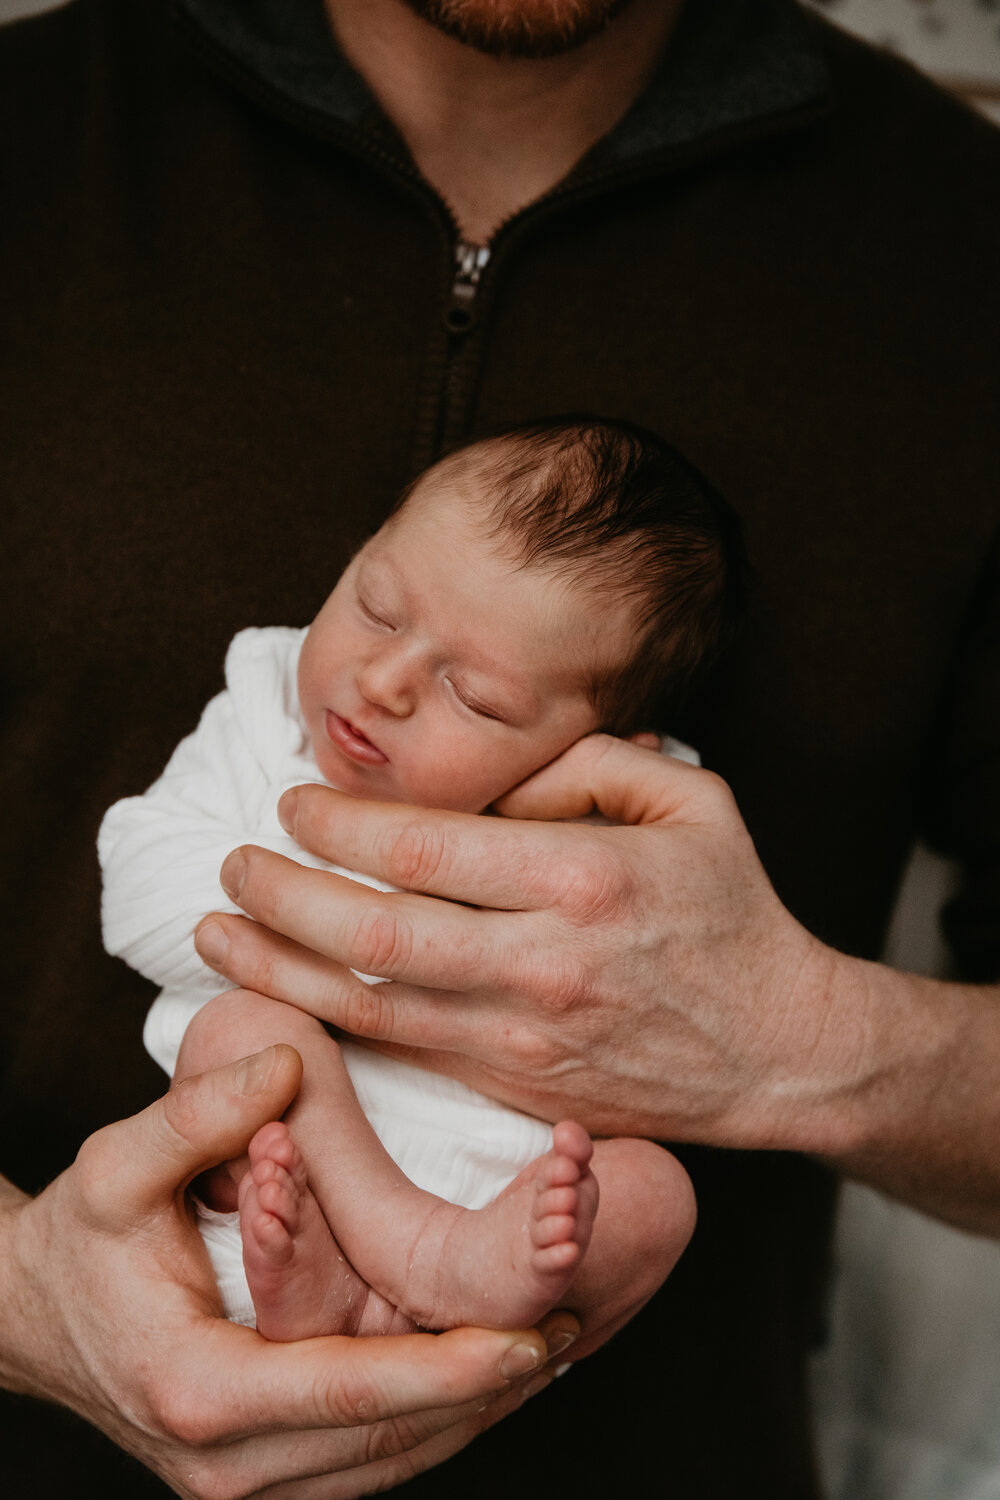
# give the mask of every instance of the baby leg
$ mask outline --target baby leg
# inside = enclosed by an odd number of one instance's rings
[[[385,1321],[386,1304],[422,1326],[438,1328],[464,1323],[512,1327],[527,1326],[561,1298],[577,1271],[588,1241],[597,1203],[596,1184],[589,1169],[591,1143],[583,1130],[567,1122],[557,1128],[553,1149],[528,1166],[494,1203],[473,1213],[416,1188],[389,1157],[360,1109],[337,1045],[320,1023],[298,1010],[249,992],[230,992],[209,1003],[188,1029],[177,1076],[283,1040],[298,1048],[305,1064],[301,1092],[284,1118],[289,1131],[268,1127],[251,1143],[251,1161],[227,1165],[229,1184],[238,1183],[246,1267],[262,1333],[285,1338],[343,1330],[343,1321],[332,1328],[323,1320],[346,1315],[356,1331],[357,1305],[362,1304],[365,1324],[373,1314],[367,1288],[380,1292],[379,1316]],[[314,1284],[325,1264],[326,1295]]]
[[[225,1213],[239,1208],[244,1264],[259,1331],[269,1339],[289,1340],[329,1333],[372,1335],[410,1331],[414,1326],[366,1284],[342,1254],[308,1184],[305,1166],[285,1126],[274,1122],[257,1133],[247,1156],[221,1165],[199,1178],[195,1186],[204,1203]],[[297,1047],[312,1072],[313,1059],[329,1048],[339,1056],[339,1049],[320,1022],[298,1010],[250,992],[228,991],[208,1003],[193,1019],[183,1038],[174,1081],[284,1040]]]

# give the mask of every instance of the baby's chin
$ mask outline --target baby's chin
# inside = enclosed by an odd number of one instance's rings
[[[385,774],[392,768],[384,766],[375,768],[352,764],[329,747],[320,747],[314,754],[317,765],[324,781],[336,790],[355,797],[387,802],[401,802],[406,800],[394,783],[393,776]]]

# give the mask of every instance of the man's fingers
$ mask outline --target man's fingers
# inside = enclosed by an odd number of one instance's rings
[[[459,1329],[438,1335],[415,1334],[363,1339],[335,1336],[285,1344],[269,1343],[253,1333],[218,1320],[209,1320],[198,1346],[198,1367],[176,1381],[172,1422],[181,1437],[196,1447],[228,1442],[260,1432],[265,1412],[267,1432],[371,1427],[430,1412],[441,1412],[440,1427],[445,1426],[448,1411],[504,1394],[541,1370],[548,1355],[546,1340],[538,1330],[506,1331]],[[226,1370],[224,1402],[205,1389],[207,1370]],[[421,1441],[427,1431],[416,1430]]]
[[[544,841],[541,830],[522,831],[498,819],[435,809],[418,809],[403,804],[364,802],[315,783],[286,791],[278,806],[283,824],[300,845],[339,865],[365,872],[398,887],[494,909],[518,910],[546,904],[544,893],[563,850],[557,841]]]
[[[211,914],[196,933],[196,944],[201,952],[201,934],[211,927],[212,967],[243,989],[251,990],[288,1003],[352,1035],[413,1048],[449,1046],[459,1050],[475,1051],[483,1043],[486,1020],[474,997],[467,994],[457,1007],[454,989],[436,990],[395,983],[367,984],[338,962],[270,931],[258,922],[226,914]],[[442,953],[439,971],[448,968],[448,955]],[[485,964],[475,976],[480,980]]]
[[[551,1383],[551,1371],[528,1378],[499,1397],[478,1398],[460,1405],[419,1412],[353,1429],[317,1430],[268,1435],[222,1448],[228,1478],[257,1494],[290,1500],[328,1500],[337,1496],[351,1497],[394,1486],[453,1455],[484,1430],[518,1408],[529,1395]],[[220,1449],[207,1450],[198,1464],[208,1478],[219,1460]]]
[[[582,818],[595,811],[617,824],[632,825],[703,817],[711,804],[712,795],[725,785],[710,773],[665,756],[652,747],[601,734],[586,737],[497,802],[495,809],[508,819],[555,820]]]
[[[282,856],[254,846],[246,846],[230,854],[223,867],[223,883],[227,894],[257,922],[359,971],[390,979],[402,976],[415,983],[464,990],[489,981],[493,971],[508,967],[502,916],[478,912],[450,902],[429,902],[423,897],[403,892],[382,893],[348,878],[303,866]],[[442,954],[447,954],[447,973],[442,972]]]
[[[363,801],[313,783],[286,791],[278,806],[283,824],[298,843],[334,863],[361,870],[400,888],[498,910],[521,910],[546,907],[567,849],[565,829],[521,828],[510,819],[552,822],[583,817],[596,810],[615,823],[635,825],[672,819],[703,821],[732,801],[719,778],[644,746],[599,733],[585,738],[495,804],[503,819]]]
[[[392,1488],[452,1457],[482,1432],[519,1408],[525,1400],[551,1384],[552,1374],[537,1376],[519,1389],[488,1403],[463,1411],[461,1418],[412,1448],[405,1448],[394,1456],[375,1459],[352,1473],[343,1472],[333,1476],[320,1475],[298,1486],[281,1486],[263,1492],[268,1500],[352,1500],[360,1493],[379,1493]],[[367,1452],[378,1453],[382,1445],[380,1433],[376,1430],[370,1436]],[[439,1414],[425,1414],[436,1419]]]
[[[98,1217],[107,1228],[124,1227],[156,1213],[172,1203],[178,1190],[206,1168],[243,1153],[256,1130],[268,1121],[280,1117],[295,1096],[301,1080],[302,1062],[293,1048],[280,1044],[254,1056],[185,1080],[138,1115],[103,1128],[84,1143],[77,1160],[77,1179],[89,1212]]]

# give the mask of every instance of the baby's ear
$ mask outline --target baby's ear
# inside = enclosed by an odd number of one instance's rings
[[[628,736],[628,741],[637,745],[657,751],[660,751],[662,747],[662,740],[660,736],[652,732],[646,731],[641,731]]]

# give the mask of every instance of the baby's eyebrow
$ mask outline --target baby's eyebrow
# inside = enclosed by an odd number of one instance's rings
[[[370,587],[390,586],[399,593],[405,603],[407,592],[405,575],[389,559],[376,551],[372,552],[367,548],[359,556],[354,585],[359,588],[363,583]]]

